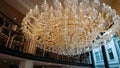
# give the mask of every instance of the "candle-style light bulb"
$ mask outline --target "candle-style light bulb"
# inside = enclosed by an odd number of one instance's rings
[[[35,9],[38,9],[38,5],[36,5]]]
[[[30,9],[30,13],[32,13],[32,9]]]

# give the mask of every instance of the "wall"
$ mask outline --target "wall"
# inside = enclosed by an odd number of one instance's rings
[[[120,49],[118,45],[118,42],[117,41],[119,40],[117,36],[115,36],[111,37],[111,39],[109,41],[105,41],[107,42],[103,45],[105,45],[106,53],[106,54],[110,67],[115,67],[120,66],[119,62],[120,63],[119,59],[120,61]],[[101,50],[101,48],[99,47],[97,48],[96,48],[92,51],[93,53],[94,60],[95,66],[103,66],[104,65],[104,61],[99,61],[98,63],[98,60],[96,60],[95,52],[100,52]],[[114,59],[110,59],[110,57],[108,51],[109,48],[113,49],[112,50],[112,54],[113,52]],[[99,57],[101,57],[100,55]]]
[[[5,63],[0,63],[0,68],[9,68],[9,64]]]
[[[105,47],[106,49],[106,53],[108,60],[109,64],[112,64],[119,63],[119,61],[116,49],[115,47],[113,37],[110,41],[110,42],[107,43]],[[112,48],[113,56],[114,54],[114,59],[112,60],[111,61],[108,53],[108,49],[111,48]]]
[[[110,4],[112,8],[116,9],[119,15],[120,15],[120,1],[118,0],[113,0],[111,4]]]
[[[94,62],[95,66],[103,66],[104,65],[104,61],[99,61],[99,63],[97,59],[96,61],[96,57],[95,54],[96,52],[100,52],[101,51],[101,47],[99,47],[94,49],[93,48],[92,54],[93,52]],[[100,55],[100,57],[101,57],[101,56]]]
[[[119,60],[120,63],[120,47],[118,41],[120,40],[118,36],[116,34],[113,39],[114,41],[115,47],[116,47]]]
[[[0,12],[4,13],[4,14],[10,18],[17,23],[20,24],[24,16],[23,14],[18,11],[14,8],[9,5],[2,0],[0,0]],[[15,17],[16,19],[17,20],[14,19]]]

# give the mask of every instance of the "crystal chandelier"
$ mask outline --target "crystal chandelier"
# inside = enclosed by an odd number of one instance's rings
[[[34,9],[32,9],[27,13],[25,18],[23,19],[22,26],[22,30],[26,39],[28,40],[30,39],[32,40],[30,45],[33,45],[45,50],[46,51],[55,53],[63,55],[75,55],[89,51],[96,47],[99,43],[110,38],[110,35],[112,35],[118,31],[119,28],[120,30],[120,19],[119,15],[117,15],[115,10],[110,7],[111,6],[104,4],[106,3],[100,4],[99,0],[89,1],[91,0],[80,0],[82,1],[76,0],[63,0],[65,1],[61,3],[61,1],[59,0],[54,0],[53,4],[54,5],[50,7],[48,3],[44,0],[44,2],[39,9],[37,5]]]

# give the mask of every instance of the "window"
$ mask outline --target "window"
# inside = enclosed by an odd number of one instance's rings
[[[103,55],[101,50],[100,52],[100,56],[101,62],[103,59]]]
[[[95,56],[97,61],[100,61],[99,56],[100,58],[99,53],[100,52],[95,52]]]
[[[109,56],[111,60],[114,59],[114,54],[113,56],[112,48],[109,48],[108,51]]]
[[[99,52],[95,52],[96,61],[98,62],[103,61],[103,56],[102,51],[97,51]]]

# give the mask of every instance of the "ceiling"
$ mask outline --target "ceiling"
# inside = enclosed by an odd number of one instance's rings
[[[35,7],[35,5],[38,5],[40,8],[40,5],[45,1],[43,0],[1,0],[2,3],[5,2],[4,4],[10,6],[8,8],[12,7],[12,9],[14,8],[15,11],[16,9],[16,13],[14,13],[18,16],[16,16],[11,13],[12,12],[14,11],[12,10],[7,10],[8,9],[4,8],[2,7],[4,6],[0,7],[1,9],[7,9],[2,12],[4,13],[6,11],[5,15],[6,14],[7,15],[14,20],[15,19],[18,21],[15,21],[20,23],[21,22],[23,18],[30,9]],[[120,15],[120,0],[101,0],[99,1],[103,3],[104,2],[110,5],[111,5],[111,7],[117,10],[119,15]],[[46,0],[49,4],[51,6],[54,0]],[[60,0],[62,2],[65,0]],[[11,12],[7,12],[10,11],[11,11]],[[89,0],[91,1],[93,0]]]

